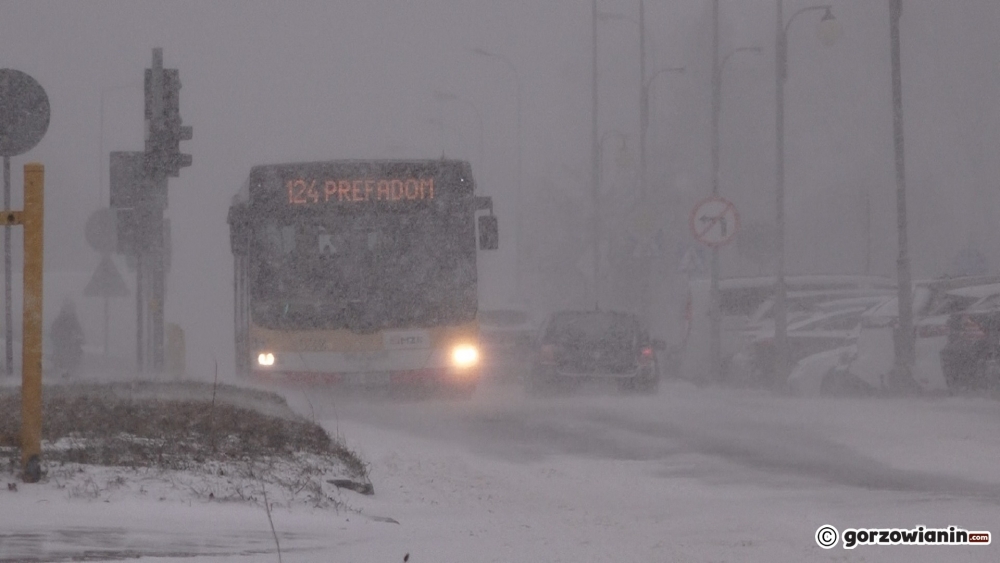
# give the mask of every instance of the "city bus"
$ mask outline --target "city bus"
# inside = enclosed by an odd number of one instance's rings
[[[311,383],[390,388],[430,387],[471,394],[479,377],[477,251],[498,248],[498,228],[490,197],[478,196],[468,161],[441,160],[340,160],[255,166],[227,213],[234,264],[234,316],[236,368],[240,375],[259,381],[279,383]]]

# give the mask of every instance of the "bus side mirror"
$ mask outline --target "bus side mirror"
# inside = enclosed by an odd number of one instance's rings
[[[498,222],[498,218],[494,215],[483,215],[478,218],[479,238],[479,246],[481,250],[497,250],[499,245]]]

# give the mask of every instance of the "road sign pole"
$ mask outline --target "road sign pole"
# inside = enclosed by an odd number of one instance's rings
[[[710,378],[716,382],[722,378],[723,366],[721,348],[721,313],[719,289],[719,247],[731,241],[739,229],[739,216],[732,202],[718,196],[714,195],[699,202],[692,211],[690,221],[692,233],[697,240],[711,247],[709,320],[710,326]]]
[[[12,69],[0,69],[0,153],[4,158],[4,209],[10,213],[10,157],[25,153],[37,145],[47,131],[50,117],[50,108],[47,95],[39,83],[32,77],[20,71]],[[8,376],[13,376],[13,346],[12,283],[11,244],[10,221],[4,229],[4,294],[5,348],[6,372]]]
[[[23,221],[24,225],[23,303],[22,354],[22,456],[23,479],[27,482],[37,482],[41,477],[42,377],[43,270],[44,168],[40,163],[29,163],[24,166],[24,204]]]
[[[722,380],[723,370],[721,352],[721,313],[719,287],[719,258],[718,247],[714,246],[711,250],[710,281],[710,335],[711,377],[713,381],[718,382]]]
[[[162,373],[164,366],[164,306],[165,290],[163,209],[157,209],[154,213],[154,220],[152,224],[152,238],[153,242],[150,254],[152,280],[151,281],[150,312],[152,344],[152,366],[154,373]]]
[[[12,300],[12,264],[11,241],[11,225],[5,225],[4,230],[4,301],[5,353],[5,368],[7,376],[13,376],[13,329]],[[4,156],[3,170],[4,178],[4,211],[11,210],[11,189],[10,156]]]

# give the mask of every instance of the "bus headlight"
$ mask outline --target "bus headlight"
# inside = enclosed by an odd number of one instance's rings
[[[454,346],[451,353],[451,359],[453,366],[461,368],[468,368],[476,365],[479,360],[479,353],[476,347],[468,344]]]
[[[258,355],[257,360],[258,364],[262,366],[272,366],[275,362],[275,358],[273,353],[267,352],[263,352]]]

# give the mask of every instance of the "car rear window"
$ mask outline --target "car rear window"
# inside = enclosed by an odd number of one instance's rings
[[[590,342],[599,341],[610,341],[620,343],[628,343],[634,340],[638,327],[637,321],[628,315],[616,313],[588,312],[558,313],[552,320],[546,332],[546,340],[577,340]]]
[[[981,300],[975,303],[975,304],[969,308],[974,311],[980,311],[994,309],[1000,307],[1000,295],[992,295]]]
[[[976,302],[977,298],[968,296],[949,294],[943,294],[939,302],[935,303],[929,307],[930,315],[934,316],[939,315],[948,315],[963,311]]]
[[[516,310],[484,310],[479,312],[479,321],[483,324],[495,326],[514,326],[528,323],[529,319],[527,312]]]

